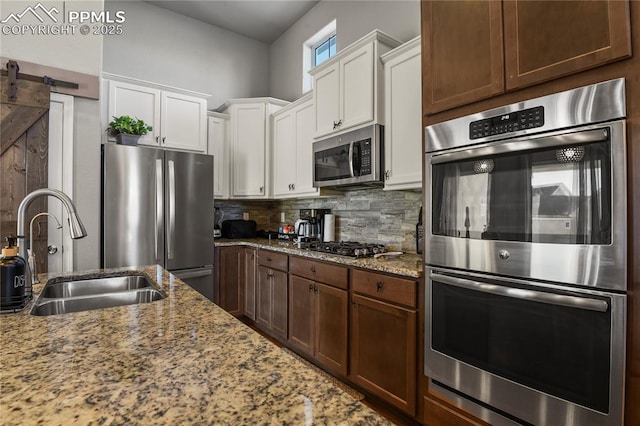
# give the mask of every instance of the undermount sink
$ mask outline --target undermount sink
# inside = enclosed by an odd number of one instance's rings
[[[145,275],[127,275],[114,276],[84,279],[76,277],[68,278],[57,278],[47,281],[29,314],[37,316],[45,316],[99,309],[111,307],[153,302],[165,298],[166,294],[160,289]]]

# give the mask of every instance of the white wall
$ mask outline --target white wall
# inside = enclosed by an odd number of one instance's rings
[[[75,183],[73,199],[80,217],[87,229],[88,236],[79,240],[74,240],[74,267],[77,271],[99,267],[100,175],[100,145],[101,137],[99,101],[74,97],[74,155],[73,178]],[[90,34],[84,35],[77,32],[72,35],[1,35],[0,55],[7,58],[26,61],[68,70],[99,76],[102,68],[102,36]],[[103,6],[102,0],[90,1],[78,1],[68,0],[64,2],[43,2],[48,9],[54,6],[60,10],[71,11],[101,11]],[[19,13],[29,6],[35,6],[38,2],[30,1],[4,1],[0,2],[0,15],[2,20],[10,13]],[[28,17],[20,23],[39,23],[27,21],[36,18]]]
[[[74,104],[74,197],[78,214],[87,230],[87,236],[78,240],[74,240],[74,264],[75,270],[85,270],[98,268],[100,263],[100,211],[101,187],[100,183],[101,157],[101,127],[100,102],[93,100],[75,97]]]
[[[114,11],[123,10],[127,13],[123,36],[105,37],[103,71],[212,95],[208,103],[210,109],[216,108],[231,98],[269,96],[269,50],[268,45],[228,31],[140,1],[127,2],[107,0],[104,9]]]
[[[33,35],[29,32],[17,35],[1,33],[0,54],[11,59],[27,61],[44,65],[100,76],[102,60],[102,36],[93,34],[83,35],[78,30],[74,34],[54,35]],[[55,7],[60,13],[52,15],[61,23],[63,10],[72,11],[100,11],[103,7],[103,0],[83,1],[69,0],[65,1],[46,1],[42,3],[49,9]],[[1,0],[0,5],[0,19],[4,19],[11,13],[20,13],[30,6],[35,6],[39,1],[9,1]],[[26,14],[18,24],[40,24],[32,14]],[[47,17],[43,24],[54,24]],[[6,25],[12,25],[15,21],[9,21]]]
[[[407,41],[420,34],[420,2],[416,0],[382,0],[376,1],[322,0],[270,46],[271,77],[270,82],[270,96],[292,101],[302,96],[302,59],[303,43],[335,18],[337,22],[337,47],[338,51],[352,43],[373,30],[378,29],[403,42]]]

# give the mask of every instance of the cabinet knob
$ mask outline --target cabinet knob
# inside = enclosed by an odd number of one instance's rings
[[[314,285],[314,293],[318,293],[318,289],[317,285]]]
[[[289,184],[288,187],[289,190],[292,190],[292,184]]]
[[[379,292],[381,291],[383,287],[383,283],[382,281],[378,281],[376,284],[377,290],[375,291]]]
[[[333,121],[333,130],[334,130],[340,126],[341,126],[342,122],[342,119],[337,120],[339,121]]]
[[[262,185],[260,188],[259,186],[259,192],[262,193],[264,188]]]
[[[271,262],[272,260],[272,258],[268,256],[266,258],[267,261]]]
[[[162,137],[162,143],[165,144],[166,138],[167,137]]]
[[[309,292],[313,291],[313,285],[311,284],[309,284],[308,289],[309,287]]]
[[[316,270],[314,265],[312,265],[310,269],[311,269],[311,272],[315,274]]]
[[[295,190],[295,184],[292,184],[292,190]]]
[[[161,137],[157,136],[155,138],[157,144],[160,144],[160,138]]]
[[[384,174],[385,178],[385,180],[389,180],[390,176],[390,170],[386,170]]]

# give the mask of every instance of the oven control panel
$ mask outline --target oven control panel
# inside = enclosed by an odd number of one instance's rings
[[[492,117],[472,122],[469,125],[469,135],[470,139],[476,139],[528,129],[544,126],[544,106],[537,107]]]

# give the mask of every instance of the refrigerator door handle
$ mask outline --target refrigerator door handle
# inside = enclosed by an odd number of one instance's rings
[[[174,255],[174,249],[173,244],[174,244],[175,222],[175,162],[169,159],[168,164],[169,195],[168,205],[169,211],[167,239],[167,259],[173,259]]]
[[[163,174],[163,165],[161,159],[156,159],[156,168],[155,172],[156,182],[155,205],[156,209],[155,220],[155,233],[154,237],[155,243],[155,255],[156,263],[159,259],[158,251],[159,251],[158,243],[159,235],[161,235],[162,229],[161,225],[162,223],[162,216],[163,212],[162,210],[163,202],[162,198],[163,186],[162,182]]]

